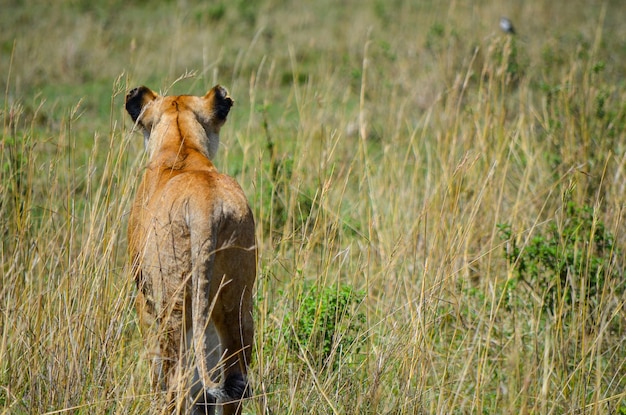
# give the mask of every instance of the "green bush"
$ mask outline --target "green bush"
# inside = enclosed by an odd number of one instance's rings
[[[563,301],[570,306],[576,301],[591,305],[597,304],[608,280],[619,282],[615,289],[619,292],[623,291],[624,266],[618,262],[619,255],[614,244],[614,237],[606,228],[604,224],[594,216],[594,209],[588,206],[580,207],[570,201],[565,203],[562,220],[553,220],[548,223],[545,232],[540,232],[532,237],[524,244],[520,245],[510,224],[498,224],[501,239],[506,241],[504,253],[506,260],[513,266],[517,279],[535,291],[541,298],[545,309],[552,311]]]
[[[358,343],[358,335],[365,326],[365,316],[362,312],[354,314],[354,309],[363,301],[364,293],[360,291],[356,291],[348,285],[335,285],[327,287],[320,287],[310,284],[305,284],[305,290],[300,299],[300,305],[295,313],[287,313],[284,333],[289,349],[295,352],[303,351],[309,359],[319,367],[336,366],[341,358],[347,357],[350,352],[357,355],[362,347]]]

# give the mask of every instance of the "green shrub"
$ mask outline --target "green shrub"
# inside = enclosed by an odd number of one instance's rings
[[[348,285],[335,285],[328,287],[319,287],[308,283],[300,299],[300,305],[294,313],[287,313],[284,333],[289,349],[295,352],[303,351],[310,360],[320,367],[336,366],[341,358],[347,357],[349,353],[358,354],[361,348],[358,342],[358,335],[365,326],[365,316],[362,312],[354,314],[355,307],[364,299],[364,292],[356,291]]]
[[[614,238],[601,221],[594,217],[594,209],[588,206],[580,207],[570,201],[565,203],[562,220],[553,220],[548,223],[545,232],[540,232],[531,238],[522,247],[517,241],[513,230],[510,224],[498,224],[501,239],[506,241],[504,253],[506,260],[513,266],[518,281],[523,282],[542,298],[544,308],[553,311],[562,301],[571,306],[576,300],[583,304],[596,305],[608,281],[617,281],[615,288],[619,292],[623,291],[624,267],[618,261],[619,256],[614,243]]]

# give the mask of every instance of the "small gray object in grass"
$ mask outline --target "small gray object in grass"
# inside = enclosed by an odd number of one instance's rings
[[[499,25],[500,23],[500,28],[506,33],[510,34],[514,34],[516,33],[512,23],[511,20],[506,17],[501,17],[500,20]]]

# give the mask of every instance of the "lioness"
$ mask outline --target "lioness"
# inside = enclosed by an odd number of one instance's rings
[[[158,411],[169,413],[214,413],[216,401],[223,403],[223,414],[240,414],[241,400],[248,396],[247,366],[250,362],[253,339],[252,292],[256,276],[255,226],[252,213],[241,188],[234,179],[218,172],[211,160],[218,149],[220,129],[225,122],[233,102],[223,87],[215,86],[204,96],[161,96],[144,86],[132,90],[127,94],[125,107],[134,122],[143,129],[149,161],[130,213],[128,229],[129,248],[132,268],[138,289],[136,305],[143,334],[154,353],[151,372],[153,387],[167,392],[167,401]]]

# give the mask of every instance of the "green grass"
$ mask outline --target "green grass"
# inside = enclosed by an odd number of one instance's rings
[[[321,1],[306,5],[291,1],[231,2],[99,2],[67,0],[54,3],[8,1],[0,15],[0,109],[3,121],[0,149],[0,364],[0,414],[144,414],[151,401],[146,353],[139,335],[126,254],[126,226],[129,204],[145,161],[142,141],[122,108],[127,89],[143,84],[161,92],[203,94],[218,81],[228,88],[236,103],[224,128],[216,165],[240,181],[255,213],[260,256],[256,308],[256,346],[251,372],[255,395],[244,407],[246,413],[302,414],[626,413],[625,279],[626,275],[626,68],[626,13],[620,1],[455,2]],[[500,15],[511,17],[520,36],[505,36],[497,27]]]

